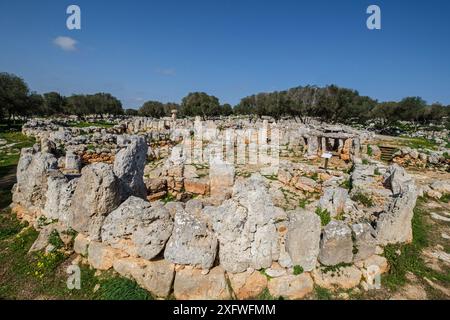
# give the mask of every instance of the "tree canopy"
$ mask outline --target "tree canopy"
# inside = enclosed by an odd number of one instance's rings
[[[192,92],[183,98],[180,105],[176,103],[164,103],[157,101],[147,101],[138,110],[132,109],[123,110],[121,102],[109,93],[98,93],[90,95],[76,94],[66,97],[57,92],[49,92],[42,95],[30,91],[24,80],[12,74],[6,73],[0,73],[0,118],[10,118],[16,116],[29,116],[76,115],[81,116],[93,114],[101,116],[105,114],[115,114],[138,115],[158,118],[170,116],[172,110],[177,109],[179,116],[200,116],[204,118],[222,116],[227,116],[232,114],[241,115],[271,116],[277,119],[286,116],[293,116],[303,121],[311,117],[317,118],[323,121],[334,123],[364,123],[368,120],[376,120],[378,124],[382,126],[392,124],[398,121],[411,121],[417,123],[424,123],[450,121],[450,107],[437,103],[429,105],[420,97],[407,97],[398,102],[379,102],[369,97],[360,95],[358,91],[333,85],[322,87],[313,86],[295,87],[284,91],[264,92],[245,97],[234,107],[226,103],[221,105],[218,98],[203,92]]]

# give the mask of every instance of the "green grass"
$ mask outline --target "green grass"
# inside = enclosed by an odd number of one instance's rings
[[[369,157],[373,156],[373,150],[371,146],[369,144],[367,147],[367,154]]]
[[[351,199],[365,206],[366,207],[373,207],[374,205],[373,201],[371,197],[361,192],[358,192],[352,196]]]
[[[81,121],[79,122],[70,122],[67,124],[71,127],[83,128],[90,127],[110,128],[116,124],[104,121],[86,122]]]
[[[305,198],[302,199],[300,199],[299,202],[299,207],[303,209],[305,209],[308,204],[312,202],[309,199]]]
[[[328,224],[331,220],[330,214],[327,209],[322,209],[319,207],[317,207],[315,211],[316,214],[320,217],[321,221],[321,225],[324,226],[328,225]]]
[[[414,215],[412,220],[413,242],[405,245],[397,244],[387,245],[384,249],[384,255],[388,261],[390,268],[388,274],[382,277],[382,284],[392,290],[396,290],[407,283],[406,273],[410,272],[422,279],[425,277],[445,283],[450,283],[450,272],[438,273],[427,266],[421,255],[422,250],[430,245],[429,234],[431,230],[431,226],[425,223],[424,210],[420,207],[424,200],[419,197],[418,204],[414,210]]]
[[[427,149],[436,150],[438,146],[435,141],[426,139],[427,138],[415,137],[417,138],[402,137],[402,144],[413,149]]]
[[[280,298],[278,298],[271,295],[268,289],[269,288],[265,288],[256,298],[256,300],[283,300]]]
[[[446,203],[450,202],[450,194],[445,194],[441,196],[440,201],[444,203]]]
[[[317,286],[314,287],[315,296],[317,300],[332,300],[333,298],[333,296],[330,290]]]
[[[64,244],[59,235],[58,231],[56,229],[52,231],[49,237],[49,244],[53,245],[56,249],[59,249],[64,247]]]
[[[352,183],[350,179],[347,179],[343,181],[340,185],[340,187],[344,188],[348,190],[351,190],[352,188]]]
[[[170,193],[167,193],[165,197],[161,199],[164,204],[168,204],[166,203],[172,202],[176,200],[175,196]]]
[[[38,232],[20,221],[10,211],[0,211],[0,299],[32,299],[47,299],[116,300],[123,300],[152,299],[151,295],[132,281],[118,276],[110,272],[105,272],[98,276],[95,275],[96,271],[85,265],[80,265],[81,279],[81,290],[71,290],[67,288],[68,275],[65,271],[70,263],[69,257],[59,251],[54,251],[50,253],[39,252],[28,254],[30,248],[38,236]],[[95,290],[96,286],[100,288]]]
[[[273,278],[266,273],[266,268],[262,268],[264,269],[259,270],[260,273],[265,276],[265,277],[269,280]]]
[[[104,280],[100,282],[99,298],[103,300],[152,300],[153,298],[147,291],[138,286],[136,282],[126,278],[120,277],[113,277]]]

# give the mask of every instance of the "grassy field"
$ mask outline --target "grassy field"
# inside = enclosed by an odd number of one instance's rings
[[[104,272],[100,274],[84,265],[81,266],[81,289],[69,290],[67,286],[67,268],[76,255],[67,255],[59,251],[48,253],[39,252],[31,254],[27,253],[39,234],[33,228],[21,223],[7,210],[3,210],[0,215],[0,299],[35,299],[46,300],[61,299],[66,300],[71,299],[86,300],[149,300],[153,297],[146,291],[138,286],[134,281],[118,276],[111,272]]]

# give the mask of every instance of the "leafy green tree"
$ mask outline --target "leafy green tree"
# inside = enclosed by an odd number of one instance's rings
[[[148,101],[143,104],[143,105],[139,110],[139,114],[143,116],[158,118],[160,118],[166,116],[165,108],[163,103],[156,101]]]
[[[218,98],[207,94],[203,92],[193,92],[195,93],[190,93],[182,99],[181,109],[181,113],[186,116],[202,116],[204,119],[209,116],[216,116],[220,115],[220,104]]]
[[[127,109],[124,111],[125,115],[130,116],[137,116],[139,115],[139,111],[135,109]]]
[[[30,116],[37,115],[42,116],[46,115],[45,110],[44,103],[44,99],[41,95],[34,92],[28,96],[28,100],[27,104],[28,108],[26,110],[25,116]]]
[[[48,92],[43,95],[44,101],[44,114],[46,115],[50,115],[61,114],[65,113],[65,105],[66,103],[65,98],[58,93],[56,92]]]
[[[220,107],[220,114],[224,116],[229,116],[233,114],[233,109],[230,104],[225,104]]]
[[[23,115],[27,113],[27,106],[29,90],[27,84],[20,78],[15,75],[7,73],[0,73],[0,107],[2,110],[2,114],[6,115],[10,119],[15,116],[19,115]]]

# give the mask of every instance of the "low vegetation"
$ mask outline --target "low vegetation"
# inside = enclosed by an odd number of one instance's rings
[[[153,298],[147,291],[139,287],[134,281],[118,276],[111,272],[98,273],[86,265],[80,265],[81,275],[81,286],[80,290],[75,289],[71,290],[67,288],[67,275],[66,270],[75,256],[68,256],[60,251],[27,253],[38,236],[38,232],[25,223],[21,223],[10,211],[0,211],[0,299],[45,299],[120,300],[148,300]],[[52,236],[51,242],[59,247],[61,239],[56,240],[56,236]]]

